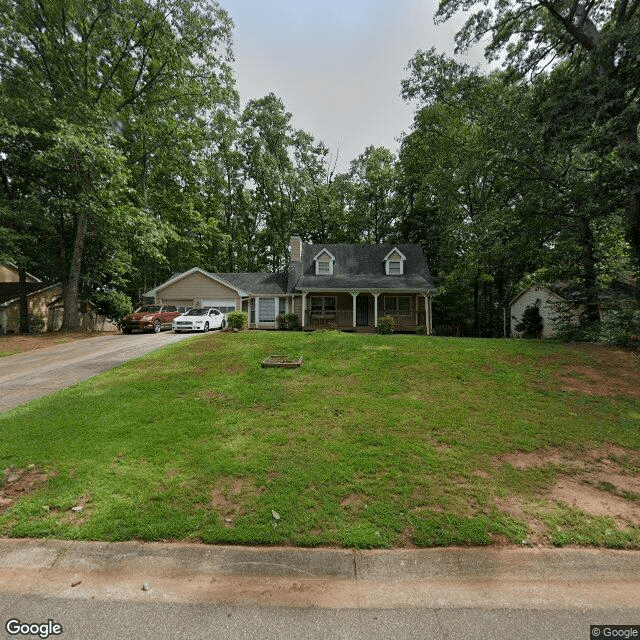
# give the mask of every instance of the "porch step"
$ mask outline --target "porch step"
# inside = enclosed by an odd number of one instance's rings
[[[371,326],[360,326],[356,327],[356,333],[376,333],[376,328]]]

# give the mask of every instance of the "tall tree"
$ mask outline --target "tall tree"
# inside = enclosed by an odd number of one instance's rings
[[[169,126],[177,130],[223,99],[231,75],[227,63],[231,23],[226,13],[215,3],[203,4],[193,0],[54,0],[46,3],[35,0],[0,0],[0,95],[3,115],[9,125],[33,127],[51,147],[46,159],[56,162],[60,177],[74,176],[73,182],[62,178],[55,201],[66,200],[70,206],[57,214],[63,294],[65,303],[64,329],[78,328],[78,304],[85,251],[93,236],[111,233],[103,224],[109,217],[98,217],[94,208],[87,206],[111,178],[103,172],[114,169],[114,182],[119,184],[120,162],[117,157],[129,131],[144,121],[151,135],[140,157],[146,168],[141,172],[142,202],[134,203],[143,208],[148,164],[156,150],[176,143]],[[153,115],[146,119],[142,105]],[[47,215],[52,218],[57,215],[49,208]]]
[[[580,97],[573,112],[575,118],[590,116],[593,126],[599,129],[600,145],[616,146],[625,165],[625,188],[627,196],[627,236],[630,243],[638,281],[640,281],[640,81],[640,3],[636,0],[551,0],[499,2],[487,7],[486,3],[474,0],[441,0],[435,19],[447,20],[460,10],[468,11],[481,5],[468,19],[456,37],[459,51],[489,37],[485,52],[488,60],[495,60],[504,54],[506,64],[523,75],[536,73],[561,61],[568,62],[574,73],[574,88],[579,90]]]

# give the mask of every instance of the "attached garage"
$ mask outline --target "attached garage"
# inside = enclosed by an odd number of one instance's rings
[[[200,305],[196,305],[194,300],[194,306],[211,307],[216,308],[223,313],[228,313],[236,309],[236,304],[235,299],[230,298],[226,299],[217,299],[219,298],[205,299],[204,298],[199,300]]]
[[[276,328],[277,314],[286,312],[293,307],[293,297],[287,294],[288,274],[250,273],[209,273],[196,267],[186,272],[175,276],[166,282],[145,293],[143,297],[151,299],[157,304],[172,304],[185,306],[218,308],[222,313],[228,313],[234,310],[242,310],[248,313],[250,328]]]
[[[217,277],[198,268],[194,268],[169,280],[144,294],[148,298],[152,298],[155,304],[171,304],[187,307],[214,307],[225,313],[241,308],[243,292]]]

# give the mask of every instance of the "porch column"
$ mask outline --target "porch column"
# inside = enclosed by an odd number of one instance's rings
[[[352,317],[353,327],[355,331],[356,325],[356,299],[359,293],[358,291],[349,293],[352,295],[353,302],[352,311]]]
[[[372,292],[372,294],[374,298],[374,327],[378,328],[377,327],[378,317],[378,298],[380,294],[380,292]]]
[[[429,299],[427,294],[424,295],[425,309],[425,326],[427,333],[427,335],[430,335],[431,331],[430,330],[430,322],[429,303]]]
[[[260,298],[256,296],[255,301],[255,329],[259,328],[259,302]]]
[[[432,304],[432,299],[430,294],[429,296],[429,334],[430,336],[433,332],[433,323]]]
[[[303,292],[302,295],[302,319],[301,317],[302,325],[302,326],[303,331],[305,326],[306,310],[306,300],[307,292]]]

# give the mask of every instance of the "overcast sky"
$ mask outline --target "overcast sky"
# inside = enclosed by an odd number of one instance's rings
[[[434,26],[433,15],[437,6],[436,0],[261,0],[219,0],[235,21],[234,44],[236,79],[243,106],[247,101],[273,92],[284,101],[286,110],[293,114],[293,126],[307,131],[326,144],[334,154],[338,151],[338,171],[346,171],[349,163],[371,145],[387,147],[397,153],[397,138],[411,127],[413,108],[399,98],[401,80],[406,74],[404,68],[416,51],[434,46],[440,51],[453,54],[454,34],[462,20]],[[475,64],[482,59],[477,53],[467,60]]]

